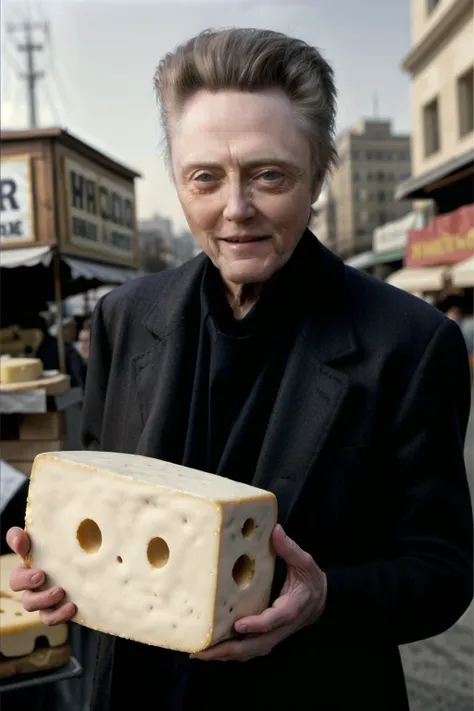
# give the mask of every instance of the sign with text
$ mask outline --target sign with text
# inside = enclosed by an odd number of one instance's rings
[[[0,184],[0,215],[1,219],[0,230],[0,243],[2,247],[11,246],[34,241],[33,199],[32,194],[30,157],[26,156],[15,156],[13,157],[2,157],[1,161]]]
[[[418,229],[423,227],[424,219],[421,212],[412,212],[397,220],[380,226],[375,229],[373,235],[373,251],[378,254],[389,252],[395,250],[404,250],[407,243],[407,238],[409,231]]]
[[[135,221],[135,198],[133,184],[129,187],[102,174],[99,168],[86,167],[84,164],[64,158],[68,223],[68,243],[90,256],[102,260],[133,264],[135,260],[135,242],[136,238]]]
[[[419,266],[453,264],[464,260],[474,255],[474,203],[462,207],[450,213],[440,215],[433,219],[425,228],[408,232],[408,242],[405,257],[405,266]]]

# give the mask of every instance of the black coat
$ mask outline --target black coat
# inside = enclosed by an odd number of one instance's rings
[[[466,350],[459,328],[425,302],[346,266],[314,238],[306,256],[310,286],[303,324],[294,341],[253,479],[254,485],[274,491],[279,501],[279,521],[304,550],[309,551],[328,576],[327,607],[320,621],[277,646],[270,656],[243,663],[194,662],[207,690],[204,701],[198,697],[185,708],[259,711],[320,710],[402,711],[408,708],[398,645],[436,635],[453,625],[472,600],[472,514],[463,458],[463,444],[470,407],[470,383]],[[176,418],[186,411],[183,395],[183,367],[197,295],[206,257],[201,255],[180,268],[136,280],[109,293],[95,311],[84,411],[84,447],[141,454],[174,461]],[[116,639],[103,635],[99,650],[93,710],[109,711],[110,682]],[[157,700],[150,699],[150,708],[159,709],[160,669],[156,669]],[[284,571],[279,563],[275,577],[274,595],[284,580]]]

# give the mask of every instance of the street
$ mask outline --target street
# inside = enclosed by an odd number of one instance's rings
[[[454,627],[438,637],[404,646],[401,650],[410,698],[410,711],[473,711],[473,629],[474,604],[471,607]],[[474,403],[471,403],[471,413],[466,442],[466,463],[472,498],[474,498]]]

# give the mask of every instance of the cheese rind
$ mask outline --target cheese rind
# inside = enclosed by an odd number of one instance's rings
[[[36,458],[31,476],[26,519],[26,529],[32,541],[30,564],[46,571],[49,585],[60,585],[78,608],[75,621],[91,628],[149,644],[186,652],[202,650],[230,636],[235,620],[245,615],[259,613],[267,606],[274,569],[274,555],[269,543],[277,515],[276,498],[271,493],[217,476],[141,456],[94,452],[45,453]],[[245,521],[252,521],[253,525],[244,529]]]
[[[43,365],[41,360],[33,358],[8,358],[0,360],[0,381],[4,384],[22,383],[24,382],[35,381],[42,377],[43,371]]]
[[[25,656],[33,652],[37,641],[41,637],[46,638],[50,647],[56,647],[62,645],[68,640],[68,626],[64,624],[53,627],[48,627],[41,621],[39,612],[30,612],[23,610],[21,593],[14,592],[10,589],[9,582],[10,573],[17,564],[19,559],[13,553],[0,556],[0,653],[6,657],[13,658]]]

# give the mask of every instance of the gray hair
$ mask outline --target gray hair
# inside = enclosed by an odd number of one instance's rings
[[[179,116],[187,100],[200,90],[215,92],[226,90],[254,92],[271,89],[279,89],[287,95],[293,105],[297,119],[308,137],[311,147],[314,182],[322,180],[328,170],[336,166],[338,158],[335,141],[336,105],[336,92],[333,70],[317,49],[300,40],[291,38],[281,33],[268,30],[234,28],[220,31],[206,30],[165,55],[158,66],[154,78],[155,89],[167,141],[168,159],[170,150],[170,118]]]

